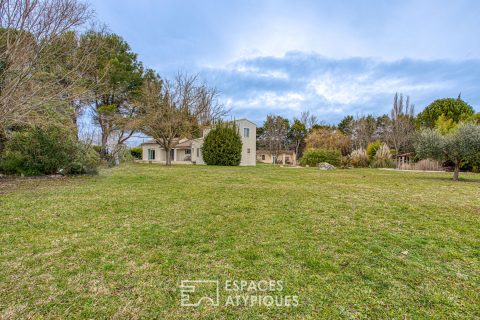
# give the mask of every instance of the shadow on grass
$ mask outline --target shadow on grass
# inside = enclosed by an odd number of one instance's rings
[[[452,172],[452,176],[446,176],[442,177],[438,176],[427,176],[417,177],[414,179],[425,180],[440,181],[444,182],[465,183],[476,183],[480,184],[480,175],[478,175],[467,177],[460,175],[459,180],[454,182],[453,178],[453,174]]]

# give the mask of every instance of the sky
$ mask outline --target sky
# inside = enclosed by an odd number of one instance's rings
[[[396,91],[409,96],[418,113],[435,99],[460,96],[480,112],[480,1],[407,0],[397,1],[369,1],[245,0],[214,1],[206,0],[90,0],[97,20],[125,39],[146,67],[155,69],[163,78],[169,79],[177,72],[198,74],[201,79],[221,92],[220,100],[231,112],[232,117],[249,119],[260,125],[268,114],[281,115],[290,119],[308,110],[325,123],[336,124],[346,115],[360,116],[370,114],[378,116],[389,112]]]

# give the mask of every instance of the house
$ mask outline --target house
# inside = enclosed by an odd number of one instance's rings
[[[211,129],[211,127],[203,130],[202,137],[195,139],[178,139],[175,147],[171,150],[169,154],[172,164],[205,164],[202,154],[202,150],[204,139]],[[242,140],[242,152],[240,166],[256,166],[256,125],[252,122],[246,119],[234,120]],[[154,140],[150,140],[143,143],[142,144],[143,153],[142,162],[155,163],[166,163],[166,151]]]
[[[266,163],[271,164],[296,164],[296,156],[295,151],[285,150],[283,150],[279,151],[277,157],[268,150],[257,150],[256,157],[258,162]]]

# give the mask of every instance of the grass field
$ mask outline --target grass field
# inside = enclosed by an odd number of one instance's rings
[[[253,168],[232,168],[197,166],[130,165],[102,171],[99,176],[62,179],[23,179],[0,182],[0,318],[64,318],[261,319],[298,318],[359,319],[480,318],[480,175],[463,175],[463,181],[456,183],[451,181],[451,174],[398,172],[368,169],[326,171],[260,166]],[[236,280],[283,280],[282,295],[298,295],[298,307],[238,306],[221,306],[181,307],[179,285],[185,279]],[[226,294],[221,287],[221,302]]]

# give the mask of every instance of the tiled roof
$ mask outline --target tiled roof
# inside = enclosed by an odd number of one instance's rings
[[[191,147],[192,143],[192,140],[186,140],[186,141],[179,143],[175,146],[175,148],[186,147]]]
[[[175,139],[173,140],[179,142],[179,143],[174,147],[176,148],[187,147],[191,147],[192,143],[192,140],[179,139]],[[142,145],[147,144],[158,144],[154,139],[150,139],[150,140],[143,142]],[[182,141],[180,142],[178,141]],[[183,141],[184,140],[186,141]]]

